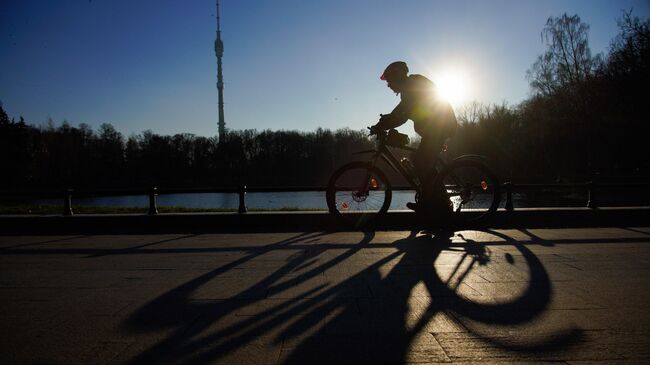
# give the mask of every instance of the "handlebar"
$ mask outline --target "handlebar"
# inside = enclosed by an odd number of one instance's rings
[[[409,139],[407,135],[400,133],[395,129],[391,129],[385,130],[373,128],[374,126],[368,127],[370,136],[375,135],[380,145],[385,145],[399,148],[403,149],[412,150],[412,148],[408,147]]]
[[[378,135],[380,131],[381,132],[386,132],[372,127],[375,127],[373,126],[368,126],[367,129],[369,130],[369,134],[370,136],[374,135]]]

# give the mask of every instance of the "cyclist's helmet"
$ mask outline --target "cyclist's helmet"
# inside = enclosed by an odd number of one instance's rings
[[[406,63],[402,61],[396,61],[387,66],[380,78],[382,80],[388,80],[388,81],[397,79],[401,79],[406,78],[409,71]]]

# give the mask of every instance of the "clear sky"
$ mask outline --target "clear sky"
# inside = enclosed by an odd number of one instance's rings
[[[318,127],[360,129],[375,122],[379,113],[388,113],[399,100],[378,77],[388,63],[399,59],[407,62],[412,72],[423,74],[439,82],[452,70],[462,79],[463,100],[516,104],[528,96],[529,88],[524,74],[544,48],[539,34],[549,16],[578,14],[591,27],[589,35],[592,53],[606,52],[618,29],[616,23],[623,9],[634,9],[634,14],[646,18],[650,13],[650,0],[562,0],[422,1],[341,0],[319,1],[293,0],[221,0],[221,22],[224,47],[225,116],[228,129],[286,129],[313,130]],[[72,124],[86,123],[95,128],[108,121],[126,135],[149,129],[161,134],[188,133],[213,137],[217,132],[216,58],[213,50],[216,29],[215,0],[68,0],[64,1],[2,0],[0,4],[0,99],[11,117],[22,115],[31,123],[41,124],[50,116],[57,124],[66,119]]]

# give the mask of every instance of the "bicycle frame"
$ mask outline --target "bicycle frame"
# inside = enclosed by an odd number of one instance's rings
[[[485,157],[478,155],[463,155],[450,159],[443,160],[442,153],[432,157],[432,166],[424,177],[416,175],[409,166],[403,164],[393,152],[392,147],[416,153],[417,149],[402,145],[404,138],[385,131],[370,130],[377,138],[375,148],[359,151],[353,153],[370,155],[368,159],[364,158],[360,161],[351,162],[342,166],[334,172],[328,184],[326,197],[330,211],[342,217],[336,192],[352,193],[346,196],[361,204],[375,191],[386,191],[386,199],[379,205],[369,209],[383,213],[387,212],[393,189],[385,172],[387,168],[377,165],[381,160],[397,174],[401,175],[409,185],[406,190],[415,189],[415,202],[422,198],[426,204],[429,200],[423,194],[435,194],[431,200],[439,198],[437,189],[442,188],[453,205],[452,208],[455,213],[467,209],[473,212],[469,215],[465,214],[461,220],[467,222],[476,222],[495,212],[500,200],[500,186],[495,174],[487,166]],[[349,171],[361,172],[358,176],[359,181],[346,181],[341,177]],[[377,174],[379,179],[386,182],[386,189],[382,188],[373,174]],[[340,208],[347,211],[347,199]],[[355,175],[345,175],[356,180]],[[489,203],[485,210],[485,202]]]
[[[418,183],[414,180],[414,177],[409,174],[391,151],[386,144],[386,133],[381,134],[377,134],[378,145],[376,149],[359,151],[353,154],[367,154],[372,153],[371,161],[371,165],[375,166],[378,160],[382,160],[394,170],[404,177],[409,184],[418,193],[422,193],[422,182]],[[441,171],[447,168],[447,166],[441,158],[436,157],[436,162],[432,168],[430,175],[437,171]],[[406,146],[393,146],[393,147],[413,152],[417,149]]]

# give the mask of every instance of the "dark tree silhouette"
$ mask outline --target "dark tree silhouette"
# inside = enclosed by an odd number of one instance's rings
[[[528,73],[532,96],[517,106],[470,103],[458,111],[459,129],[449,145],[450,156],[471,153],[487,155],[502,177],[519,182],[539,182],[601,180],[648,180],[650,168],[646,145],[648,136],[647,87],[649,80],[650,21],[640,19],[625,11],[619,23],[620,31],[605,57],[591,55],[587,39],[589,27],[575,14],[549,18],[541,34],[548,48],[534,63]],[[0,164],[4,177],[0,182],[2,189],[38,188],[161,187],[182,187],[235,186],[243,183],[252,186],[284,186],[307,185],[324,186],[333,170],[349,160],[359,158],[352,152],[373,147],[366,132],[347,129],[333,131],[320,128],[313,132],[257,130],[228,131],[223,140],[184,133],[166,137],[148,130],[126,138],[109,123],[102,124],[97,132],[82,122],[77,128],[64,121],[57,127],[51,119],[43,127],[34,127],[20,117],[16,123],[0,105]]]

